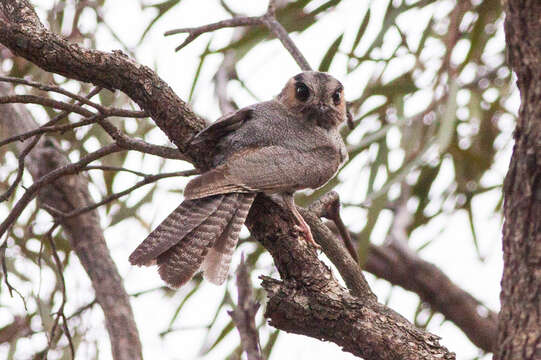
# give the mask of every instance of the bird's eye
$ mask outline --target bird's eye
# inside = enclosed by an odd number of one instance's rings
[[[310,93],[310,92],[307,86],[303,83],[298,83],[296,84],[295,95],[296,97],[299,101],[304,102],[309,99]]]
[[[341,91],[338,90],[334,92],[332,96],[332,99],[335,106],[339,105],[341,101]]]

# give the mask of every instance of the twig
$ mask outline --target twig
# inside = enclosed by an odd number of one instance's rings
[[[266,26],[270,32],[278,38],[303,71],[311,70],[310,65],[294,43],[285,29],[278,21],[275,14],[276,6],[275,1],[271,0],[266,13],[262,16],[252,17],[240,16],[225,20],[197,27],[185,28],[181,28],[168,31],[163,35],[167,36],[182,33],[189,33],[188,37],[174,51],[178,51],[190,43],[203,33],[209,32],[228,27],[233,27],[263,25]]]
[[[148,117],[147,113],[144,111],[138,111],[128,110],[111,107],[105,107],[99,104],[89,100],[89,97],[84,97],[66,90],[57,86],[44,84],[24,79],[16,78],[12,77],[0,76],[0,81],[3,82],[26,85],[45,91],[58,93],[66,96],[78,101],[79,104],[84,104],[92,107],[101,113],[110,116],[130,117],[137,118]],[[34,95],[13,95],[16,96],[36,96]],[[36,97],[42,99],[48,99],[38,96]],[[33,98],[27,98],[31,100]]]
[[[294,59],[303,71],[307,71],[312,70],[307,60],[294,43],[285,29],[277,20],[273,14],[267,13],[262,18],[263,22],[267,27],[282,43],[286,49]]]
[[[81,106],[68,103],[47,98],[41,96],[31,95],[9,95],[7,96],[0,97],[0,104],[17,103],[23,103],[27,104],[29,103],[41,105],[53,108],[67,111],[79,114],[89,118],[95,114]]]
[[[150,144],[140,139],[133,139],[123,133],[110,122],[104,119],[100,119],[98,122],[117,144],[122,147],[129,150],[135,150],[171,159],[177,159],[191,162],[193,161],[188,155],[184,154],[178,150],[168,147]]]
[[[39,141],[42,133],[37,133],[38,136],[24,149],[18,157],[18,166],[17,175],[15,180],[10,186],[6,192],[0,197],[0,203],[4,201],[11,196],[14,191],[16,187],[21,181],[24,170],[24,165],[26,157]],[[44,127],[47,126],[52,125],[66,117],[70,112],[68,111],[63,111],[46,124]],[[23,140],[27,137],[21,138],[16,138],[19,136],[13,136],[1,142],[0,143],[0,147],[10,142],[17,140]],[[101,91],[101,87],[96,87],[90,91],[88,95],[84,99],[89,99]],[[9,78],[3,77],[5,79],[13,79],[18,80],[14,78]]]
[[[8,282],[8,274],[5,257],[5,253],[7,248],[7,236],[6,238],[0,247],[0,259],[2,271],[4,275],[4,281],[7,287],[11,297],[13,297],[13,292],[14,292],[22,299],[25,310],[26,311],[28,312],[26,301],[22,294]]]
[[[259,337],[255,323],[255,316],[260,306],[253,298],[252,288],[249,277],[249,272],[243,256],[241,262],[236,272],[237,277],[236,281],[238,293],[237,307],[233,310],[228,312],[239,332],[242,346],[247,355],[248,360],[262,360],[261,349],[259,341]]]
[[[71,335],[67,324],[67,320],[64,313],[64,309],[67,299],[66,291],[65,280],[63,273],[63,266],[58,254],[55,244],[52,237],[52,234],[58,225],[59,224],[55,222],[48,232],[45,235],[45,239],[46,238],[51,248],[53,258],[57,267],[58,274],[61,281],[60,285],[61,285],[62,300],[59,309],[56,314],[55,320],[51,329],[50,336],[51,343],[55,339],[55,334],[60,318],[62,318],[63,324],[63,329],[69,344],[72,359],[76,358],[75,357],[75,352],[73,343]],[[47,352],[51,345],[51,344],[50,342],[48,347]]]
[[[343,244],[342,242],[338,241],[331,231],[319,218],[315,213],[299,206],[298,210],[310,227],[315,239],[322,248],[325,254],[336,267],[348,287],[353,295],[363,299],[374,300],[376,299],[371,291],[367,282],[360,268],[357,263]]]
[[[144,179],[136,183],[136,184],[129,188],[120,192],[111,195],[105,198],[101,201],[86,207],[76,209],[68,213],[62,213],[57,210],[53,210],[56,216],[58,216],[64,219],[74,217],[86,212],[93,210],[101,206],[119,198],[130,193],[134,190],[143,186],[157,181],[164,178],[180,176],[188,176],[197,174],[200,172],[197,170],[189,170],[185,171],[174,172],[154,175],[145,175]]]
[[[24,79],[14,77],[0,76],[0,82],[7,82],[15,84],[27,85],[44,91],[51,92],[55,92],[66,96],[78,101],[79,103],[88,105],[94,107],[98,110],[97,104],[91,101],[87,98],[71,92],[57,86],[44,84]]]
[[[124,149],[117,144],[113,143],[87,155],[79,160],[80,161],[56,169],[45,175],[31,185],[15,205],[4,221],[0,225],[0,236],[2,236],[6,231],[16,220],[29,203],[37,194],[41,188],[53,182],[62,176],[73,174],[77,173],[89,163],[112,153],[118,152]]]
[[[92,166],[87,166],[82,170],[86,171],[91,170],[113,171],[120,172],[120,171],[124,172],[128,172],[134,174],[138,176],[145,177],[150,175],[145,173],[125,168],[116,166],[95,165],[90,165]]]
[[[340,216],[340,201],[338,193],[331,191],[324,195],[319,199],[309,206],[309,210],[315,212],[319,217],[324,217],[334,222],[349,253],[358,264],[359,260],[358,255],[353,243],[350,234]]]
[[[32,150],[39,140],[39,137],[37,137],[32,140],[32,142],[27,145],[18,157],[18,166],[16,178],[6,191],[0,197],[0,203],[6,201],[13,193],[20,182],[22,178],[24,171],[25,158],[31,150]]]
[[[182,44],[179,45],[174,51],[178,51],[190,43],[194,40],[200,35],[204,33],[209,32],[228,27],[234,27],[254,25],[261,25],[262,23],[261,17],[249,17],[244,16],[240,17],[237,17],[198,27],[186,28],[181,28],[172,30],[165,32],[164,36],[168,36],[181,33],[187,33],[189,34]]]
[[[12,142],[19,141],[23,141],[29,138],[34,136],[52,132],[58,132],[62,133],[68,130],[72,130],[80,127],[96,123],[100,118],[103,119],[105,115],[95,115],[78,122],[68,124],[60,125],[52,126],[54,125],[48,125],[50,122],[45,125],[35,129],[19,134],[10,137],[0,141],[0,147]],[[39,141],[39,136],[35,138]]]

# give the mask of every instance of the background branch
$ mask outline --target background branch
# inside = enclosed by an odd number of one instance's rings
[[[79,216],[69,219],[58,219],[70,241],[71,247],[76,254],[89,277],[95,292],[96,299],[103,311],[106,325],[109,334],[114,359],[130,360],[142,358],[141,344],[128,297],[123,287],[121,278],[108,250],[99,221],[97,211],[90,211]],[[68,212],[76,208],[88,206],[93,203],[88,190],[87,179],[81,175],[73,175],[68,178],[54,178],[45,185],[37,187],[39,200],[41,204],[53,206],[63,211]],[[50,140],[41,140],[29,155],[27,166],[35,180],[44,178],[56,169],[69,166],[66,158]],[[29,130],[37,126],[30,114],[23,105],[1,105],[4,116],[0,117],[0,127],[2,133]],[[9,89],[5,84],[0,84],[0,95],[8,95]],[[25,143],[20,143],[17,147],[22,148]],[[108,148],[115,149],[116,144]],[[18,124],[16,129],[13,124]]]
[[[250,281],[248,269],[243,257],[240,264],[237,269],[236,274],[237,278],[236,281],[238,296],[237,306],[233,310],[228,312],[232,318],[239,332],[242,346],[247,355],[248,360],[262,360],[261,350],[259,340],[259,335],[256,328],[255,321],[255,317],[260,305],[253,298],[252,287]]]

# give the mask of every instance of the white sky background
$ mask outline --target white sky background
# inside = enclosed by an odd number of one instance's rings
[[[465,212],[439,216],[427,225],[415,231],[410,240],[410,246],[415,249],[433,238],[432,244],[420,252],[422,258],[435,264],[457,284],[495,311],[499,309],[499,286],[502,268],[501,251],[501,217],[492,213],[500,193],[496,190],[477,197],[473,205],[483,263],[478,260]],[[182,99],[187,99],[199,58],[211,35],[203,35],[178,53],[173,50],[185,37],[180,35],[165,38],[162,33],[174,28],[200,25],[229,18],[216,1],[183,0],[180,5],[157,22],[142,45],[136,46],[141,34],[154,15],[153,11],[141,11],[137,1],[107,1],[103,11],[106,21],[123,41],[135,51],[138,61],[155,69]],[[162,338],[158,334],[165,330],[178,304],[190,290],[189,286],[182,288],[170,299],[156,292],[135,298],[132,302],[143,345],[144,356],[148,359],[197,359],[202,343],[205,326],[211,319],[225,289],[206,283],[197,294],[188,301],[174,327],[191,329],[174,332]],[[259,46],[238,64],[239,75],[259,99],[254,98],[234,82],[229,87],[230,95],[241,107],[276,95],[288,78],[299,72],[297,65],[277,40]],[[344,1],[303,34],[291,36],[312,66],[316,67],[330,45],[343,30],[347,29],[342,48],[349,49],[365,11],[367,1]],[[155,268],[134,268],[128,262],[128,255],[149,233],[138,222],[129,220],[108,228],[104,219],[105,236],[128,292],[132,293],[163,285]],[[270,359],[355,359],[352,355],[342,352],[336,345],[301,336],[281,333]],[[179,195],[165,190],[182,188],[188,179],[162,180],[152,203],[143,207],[139,214],[154,227],[181,202]],[[210,119],[216,119],[220,114],[213,91],[212,76],[222,60],[219,54],[208,57],[195,93],[193,106],[196,112]],[[444,318],[438,314],[428,329],[442,337],[441,342],[457,354],[458,359],[471,359],[479,355],[476,347],[450,322],[441,323]],[[382,302],[392,294],[388,305],[411,320],[418,303],[417,296],[367,274],[371,287]],[[65,273],[70,305],[65,311],[69,314],[93,299],[89,281],[74,255],[71,265]],[[83,324],[89,328],[88,340],[97,340],[97,347],[81,346],[77,359],[91,359],[97,348],[101,359],[112,358],[101,311],[96,306]],[[370,78],[374,64],[364,65],[345,79],[345,56],[338,55],[329,71],[344,82],[347,99],[354,98]],[[507,134],[499,141],[508,144],[483,182],[488,184],[501,183],[507,169],[510,153],[509,141],[511,128],[509,124]],[[427,11],[446,15],[452,5],[438,8],[430,7],[411,19],[399,18],[400,25],[411,37],[414,44],[421,28],[418,24],[428,21]],[[266,11],[267,1],[229,0],[228,4],[235,10],[248,15],[258,15]],[[223,359],[238,343],[238,334],[234,330],[215,350],[201,359]],[[159,162],[149,156],[142,162],[138,155],[130,156],[126,167],[153,173],[158,171]],[[366,187],[362,180],[347,182],[338,189],[343,201],[363,201],[350,193],[364,194],[357,187]],[[106,51],[121,48],[104,28],[97,32],[98,49]],[[346,224],[354,230],[361,229],[363,212],[346,209],[343,213]],[[370,37],[381,25],[381,17],[386,1],[381,1],[381,9],[372,6],[372,17],[366,36]],[[260,259],[261,271],[254,275],[254,284],[258,284],[257,274],[276,275],[270,255],[266,254]],[[408,100],[406,111],[410,115],[426,106],[426,97],[418,96]],[[213,49],[229,42],[232,30],[226,29],[213,33]],[[397,62],[384,78],[389,80],[407,70],[412,63],[405,57],[403,63]],[[382,243],[389,222],[380,221],[372,239],[374,243]],[[33,337],[20,343],[28,346],[28,354],[44,345],[45,338]],[[82,30],[95,28],[94,18],[90,13],[83,16],[80,21]],[[115,181],[115,192],[132,185],[135,178],[122,173],[126,181]],[[161,131],[156,128],[149,140],[163,144],[168,141]],[[505,46],[501,23],[494,50]],[[359,174],[347,177],[357,171],[353,165],[342,173],[344,179],[359,178]],[[0,327],[11,320],[11,316],[0,308]],[[179,171],[179,162],[169,162],[163,171]],[[389,144],[398,144],[400,135],[397,130],[388,137]],[[19,298],[3,299],[17,310],[21,306]],[[357,131],[357,137],[370,130],[370,120]],[[37,2],[43,10],[51,8],[51,1],[44,0]],[[53,281],[51,274],[42,273],[42,284]],[[448,183],[448,177],[441,176],[438,182],[442,190]],[[134,202],[148,190],[142,190],[129,199]],[[443,166],[452,175],[452,166],[449,160]],[[402,158],[398,150],[394,153],[399,167]],[[385,39],[382,53],[393,39]],[[518,103],[516,96],[509,106],[516,108]],[[98,199],[101,188],[91,189]],[[237,251],[233,266],[238,263],[240,251]],[[0,359],[8,350],[0,347]],[[422,79],[418,80],[421,86],[431,79]],[[223,313],[222,324],[230,319]],[[51,223],[44,217],[44,227]],[[261,336],[265,339],[269,331],[264,331]],[[37,274],[35,269],[25,269]],[[0,215],[6,214],[2,207]]]

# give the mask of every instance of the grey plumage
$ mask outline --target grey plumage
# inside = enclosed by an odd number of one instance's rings
[[[316,72],[304,72],[292,78],[274,100],[255,104],[224,117],[198,134],[191,142],[191,146],[200,146],[210,152],[213,168],[190,181],[185,190],[185,201],[154,230],[135,250],[130,257],[130,263],[138,265],[158,264],[160,276],[169,285],[180,286],[191,279],[194,273],[200,268],[204,271],[204,277],[214,283],[221,284],[226,279],[231,258],[237,242],[239,233],[257,192],[280,195],[293,215],[307,241],[315,245],[309,228],[295,208],[292,195],[296,190],[308,188],[316,189],[331,179],[348,156],[337,128],[347,117],[342,85],[330,75]]]

